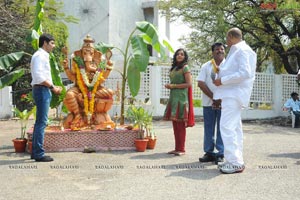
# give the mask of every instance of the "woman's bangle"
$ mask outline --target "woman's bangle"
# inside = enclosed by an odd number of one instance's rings
[[[172,88],[176,88],[176,84],[171,84],[171,88],[174,89]]]

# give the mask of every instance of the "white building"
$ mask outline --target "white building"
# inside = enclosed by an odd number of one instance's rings
[[[92,36],[95,39],[96,43],[101,42],[107,43],[122,49],[125,49],[126,43],[130,34],[135,27],[135,22],[140,21],[147,21],[155,25],[159,32],[160,36],[167,38],[170,42],[174,49],[175,49],[183,45],[177,39],[187,32],[183,30],[190,30],[182,24],[176,23],[170,25],[162,15],[160,15],[157,6],[157,0],[63,0],[64,5],[63,12],[67,15],[72,15],[80,20],[78,24],[72,23],[67,24],[69,29],[69,37],[68,41],[71,53],[75,50],[80,49],[83,42],[84,37],[88,34]],[[112,59],[118,67],[117,61],[121,59],[116,55],[120,52],[114,51],[115,55]]]

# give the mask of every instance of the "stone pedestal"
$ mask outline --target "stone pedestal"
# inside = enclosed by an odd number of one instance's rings
[[[137,135],[138,130],[82,130],[78,131],[64,130],[65,131],[57,130],[53,130],[49,131],[45,130],[44,147],[46,152],[60,152],[83,151],[85,147],[93,148],[96,150],[131,150],[135,149],[134,140]],[[32,137],[32,130],[27,133],[29,139],[33,138]]]

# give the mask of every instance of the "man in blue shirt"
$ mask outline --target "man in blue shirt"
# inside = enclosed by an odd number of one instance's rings
[[[293,113],[295,116],[295,128],[299,128],[300,109],[300,104],[299,97],[298,93],[294,92],[292,93],[291,94],[291,98],[286,101],[284,105],[284,108],[290,109]]]

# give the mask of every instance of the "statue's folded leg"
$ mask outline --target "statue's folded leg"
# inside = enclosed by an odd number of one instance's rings
[[[79,90],[76,88],[72,88],[68,90],[64,99],[64,101],[63,101],[67,109],[71,112],[72,116],[72,118],[68,117],[68,123],[72,123],[69,125],[79,124],[82,119],[81,115],[80,114],[80,108],[77,97],[78,97],[79,93]]]

